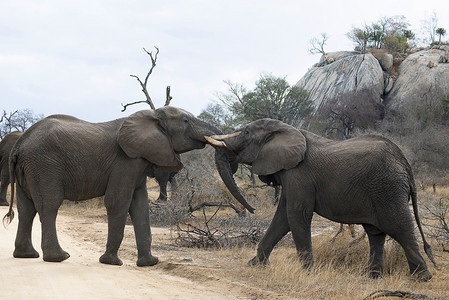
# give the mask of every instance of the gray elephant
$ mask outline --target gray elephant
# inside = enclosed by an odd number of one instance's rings
[[[363,136],[343,141],[333,141],[304,130],[300,130],[276,120],[262,119],[244,126],[235,137],[227,139],[219,136],[207,137],[208,141],[217,146],[225,146],[236,155],[238,162],[252,165],[253,172],[261,176],[263,181],[282,185],[281,200],[270,226],[258,246],[257,255],[249,262],[251,265],[267,263],[273,248],[281,238],[291,231],[298,253],[303,260],[306,267],[310,267],[313,263],[311,236],[311,221],[314,212],[335,222],[351,224],[362,224],[368,236],[370,247],[370,275],[375,278],[381,275],[384,265],[384,242],[387,234],[397,241],[404,249],[411,273],[421,280],[429,280],[432,276],[420,251],[414,232],[414,224],[408,203],[411,198],[416,221],[424,243],[424,248],[429,257],[433,261],[431,249],[424,236],[418,215],[416,189],[411,167],[399,148],[389,140],[381,136],[371,135]]]
[[[163,169],[157,168],[159,169],[152,170],[147,174],[149,178],[154,178],[158,184],[159,186],[159,194],[157,200],[162,202],[167,201],[167,185],[170,181],[172,189],[176,186],[176,182],[175,177],[177,173],[178,172],[172,172],[164,171]]]
[[[8,134],[4,137],[0,143],[0,178],[1,182],[0,193],[0,206],[7,206],[10,204],[6,200],[8,186],[10,182],[9,167],[9,163],[8,163],[11,150],[13,146],[17,140],[23,133],[19,131],[15,131]]]
[[[64,199],[78,201],[103,196],[108,218],[108,235],[105,253],[100,257],[101,264],[122,265],[117,253],[123,238],[125,223],[129,212],[134,228],[138,253],[137,266],[150,266],[157,263],[159,259],[151,254],[151,236],[149,216],[149,205],[146,184],[146,177],[152,170],[159,168],[170,172],[179,170],[183,167],[176,154],[205,147],[206,142],[204,136],[220,132],[218,129],[196,118],[186,111],[172,107],[163,107],[156,110],[146,110],[137,112],[128,117],[104,123],[89,123],[70,116],[62,115],[53,115],[38,122],[28,129],[18,140],[11,151],[10,163],[12,191],[10,209],[4,219],[4,223],[10,223],[14,214],[12,208],[14,193],[14,183],[16,183],[18,216],[19,220],[13,256],[23,258],[34,258],[40,256],[31,243],[31,231],[34,218],[37,212],[40,218],[42,231],[42,248],[44,261],[60,262],[68,258],[69,254],[63,250],[58,242],[55,221],[59,207]],[[254,211],[240,194],[232,176],[228,155],[218,148],[215,155],[217,168],[228,188],[249,210]]]

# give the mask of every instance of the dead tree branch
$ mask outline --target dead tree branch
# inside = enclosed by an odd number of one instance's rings
[[[430,231],[429,236],[437,241],[441,245],[444,252],[449,252],[449,249],[445,249],[448,244],[449,246],[449,199],[441,198],[436,204],[431,206],[425,205],[425,209],[427,210],[429,214],[422,217],[423,221],[423,225]]]
[[[189,223],[178,222],[176,225],[177,229],[174,231],[178,234],[175,240],[175,244],[180,247],[201,248],[218,248],[240,246],[251,244],[257,244],[261,239],[263,232],[259,227],[251,228],[247,231],[230,231],[224,232],[219,229],[211,229],[208,223],[213,218],[210,218],[206,220],[207,224],[206,229],[202,229]]]
[[[148,51],[144,48],[142,49],[150,56],[151,62],[151,66],[143,82],[142,81],[138,76],[134,75],[129,75],[132,77],[136,78],[136,79],[139,83],[146,98],[146,100],[138,101],[124,105],[122,104],[123,110],[122,108],[122,112],[124,112],[128,106],[140,103],[146,103],[150,105],[151,109],[155,109],[155,107],[149,94],[147,88],[148,80],[153,71],[156,66],[156,64],[159,52],[159,47],[158,49],[155,45],[156,52],[154,56],[153,57],[153,53]]]
[[[229,207],[233,209],[237,214],[244,214],[244,209],[242,209],[238,207],[231,203],[211,202],[204,202],[197,205],[189,208],[189,212],[193,212],[201,209],[205,207]]]
[[[170,94],[170,86],[167,86],[166,89],[166,101],[164,105],[165,106],[166,106],[170,105],[171,99],[172,101],[172,96]]]
[[[428,296],[424,294],[418,294],[410,292],[404,291],[381,290],[380,290],[376,290],[366,297],[365,296],[364,300],[380,298],[381,297],[395,297],[413,299],[433,299]]]

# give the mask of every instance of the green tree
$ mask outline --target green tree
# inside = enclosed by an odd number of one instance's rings
[[[198,118],[203,120],[213,125],[218,128],[223,132],[231,132],[235,130],[234,124],[236,123],[234,116],[226,109],[221,105],[217,103],[209,103],[206,108],[206,109],[201,112]]]
[[[436,30],[436,34],[438,34],[439,38],[438,44],[441,44],[441,38],[446,35],[446,31],[445,29],[440,27],[441,28],[437,28]]]
[[[228,86],[228,92],[216,95],[222,103],[225,111],[222,111],[214,105],[210,105],[201,113],[199,117],[214,124],[219,127],[224,126],[228,128],[232,127],[237,128],[247,123],[263,118],[268,118],[277,119],[294,126],[297,127],[311,115],[313,108],[311,101],[307,99],[307,92],[296,86],[290,86],[284,77],[276,77],[270,74],[263,74],[256,83],[254,89],[249,91],[242,85],[233,83],[229,81],[224,81]]]
[[[356,45],[356,50],[365,51],[369,48],[382,48],[390,51],[405,52],[413,46],[411,42],[415,39],[415,35],[409,28],[410,24],[406,20],[405,16],[395,16],[391,17],[383,17],[371,25],[364,25],[360,28],[353,26],[350,32],[347,33],[347,37]]]
[[[368,44],[370,40],[372,37],[371,27],[367,26],[369,25],[363,25],[365,26],[361,29],[362,28],[353,27],[350,32],[349,32],[345,35],[356,45],[355,49],[363,52],[366,51],[369,46]]]

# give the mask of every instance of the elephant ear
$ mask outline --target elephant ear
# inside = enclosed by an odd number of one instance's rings
[[[304,158],[306,151],[306,140],[303,134],[295,128],[287,124],[279,123],[259,152],[255,161],[253,162],[252,167],[253,172],[258,175],[268,175],[273,174],[283,169],[289,169],[298,165]]]
[[[143,158],[159,167],[167,171],[179,171],[183,166],[173,150],[169,137],[164,131],[160,124],[160,120],[154,110],[145,110],[134,113],[126,119],[119,130],[117,140],[120,146],[126,154],[131,158]]]

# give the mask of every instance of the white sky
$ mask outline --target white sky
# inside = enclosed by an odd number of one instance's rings
[[[150,108],[145,104],[131,106],[122,114],[121,104],[145,99],[138,83],[130,74],[136,74],[143,80],[150,66],[149,58],[142,48],[155,52],[154,45],[160,49],[158,64],[151,75],[148,86],[150,94],[157,107],[162,106],[165,100],[165,87],[170,84],[173,98],[172,105],[181,107],[197,115],[212,101],[217,101],[216,92],[225,92],[227,87],[223,80],[229,80],[252,88],[262,72],[271,73],[276,76],[285,76],[290,84],[295,84],[320,57],[307,54],[310,40],[324,32],[330,36],[325,51],[353,50],[353,45],[345,35],[355,25],[370,24],[384,16],[404,15],[411,24],[411,29],[419,35],[422,21],[436,11],[440,26],[449,31],[449,1],[421,0],[332,1],[256,0],[252,1],[236,0],[217,1],[123,0],[119,1],[93,0],[0,0],[0,112],[29,108],[45,115],[60,113],[72,115],[93,122],[110,120],[126,116],[135,111]]]

